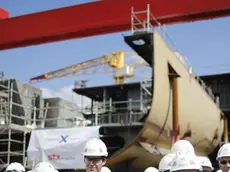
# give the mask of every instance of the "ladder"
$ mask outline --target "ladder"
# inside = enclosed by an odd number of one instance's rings
[[[136,34],[140,32],[140,28],[142,31],[142,32],[146,32],[148,33],[152,31],[153,27],[151,23],[151,20],[153,20],[153,17],[150,10],[150,6],[151,5],[147,4],[147,9],[143,11],[134,11],[134,7],[131,7],[131,28],[132,34]],[[143,17],[144,16],[147,18],[143,19]]]

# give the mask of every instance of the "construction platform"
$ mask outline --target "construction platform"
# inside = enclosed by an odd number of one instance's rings
[[[152,97],[151,99],[152,93],[151,94],[152,87],[152,83],[152,80],[143,81],[131,83],[127,83],[114,85],[99,86],[95,87],[75,88],[74,87],[73,92],[86,97],[91,100],[91,104],[86,108],[88,109],[83,111],[84,117],[89,120],[92,120],[94,124],[103,126],[116,125],[124,125],[132,123],[133,126],[135,122],[136,123],[143,122],[142,118],[147,114],[149,109],[151,105]],[[95,118],[99,118],[96,120],[95,122]],[[94,110],[99,109],[96,111]]]

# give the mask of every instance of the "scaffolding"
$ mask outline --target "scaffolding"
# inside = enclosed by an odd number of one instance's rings
[[[152,81],[153,80],[150,79],[141,81],[127,84],[128,85],[132,85],[132,89],[127,90],[127,95],[123,95],[123,96],[117,99],[117,98],[113,96],[111,90],[109,91],[110,86],[106,87],[98,87],[103,93],[98,100],[94,101],[92,97],[92,104],[82,111],[87,120],[91,121],[91,125],[98,125],[105,126],[109,125],[124,126],[129,125],[129,126],[143,122],[142,119],[144,116],[148,115],[150,108],[151,110],[152,96]],[[123,89],[128,89],[125,83],[122,90],[117,89],[117,94],[120,95]],[[96,93],[101,91],[95,90]],[[75,92],[78,93],[78,91]]]
[[[26,136],[26,130],[24,126],[26,125],[26,121],[25,121],[23,116],[19,116],[19,114],[13,114],[13,106],[19,106],[23,107],[23,105],[13,101],[13,95],[18,94],[14,89],[13,80],[9,78],[5,78],[3,74],[0,79],[0,133],[0,146],[1,144],[0,153],[0,159],[3,165],[4,166],[11,163],[13,161],[21,161],[22,164],[25,160]],[[19,136],[14,137],[13,134],[19,134]]]
[[[27,163],[27,156],[26,149],[29,139],[28,135],[31,131],[35,129],[50,128],[81,127],[86,125],[84,117],[79,116],[80,110],[72,107],[67,103],[62,106],[53,106],[57,102],[49,104],[48,99],[43,99],[41,96],[42,92],[41,90],[22,83],[13,79],[6,77],[3,73],[0,76],[0,146],[0,169],[5,167],[12,162],[21,162],[25,167]],[[70,111],[75,111],[71,116],[57,116],[63,114],[68,114],[72,112]],[[50,125],[54,123],[57,125]],[[57,98],[59,100],[63,99]]]

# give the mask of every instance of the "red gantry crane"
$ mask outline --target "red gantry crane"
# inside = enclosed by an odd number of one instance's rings
[[[5,19],[0,20],[0,50],[15,48],[52,42],[77,38],[82,38],[84,37],[130,30],[131,26],[131,7],[135,7],[135,11],[141,11],[146,8],[146,5],[149,4],[153,16],[162,24],[168,24],[188,22],[210,19],[228,16],[230,15],[230,0],[175,0],[171,1],[165,0],[107,0],[101,1],[67,7],[31,14],[9,18],[5,17],[7,16],[6,12],[0,12],[1,18],[5,18]],[[146,16],[140,16],[140,20],[144,20]],[[152,21],[152,26],[156,25],[155,21]]]

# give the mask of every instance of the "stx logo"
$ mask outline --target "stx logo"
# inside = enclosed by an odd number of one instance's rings
[[[66,140],[68,137],[68,135],[65,136],[61,135],[61,140],[58,142],[60,143],[64,142],[65,143],[68,141]]]
[[[60,160],[60,155],[52,154],[50,155],[48,155],[48,160],[51,160],[49,161],[54,160]]]

